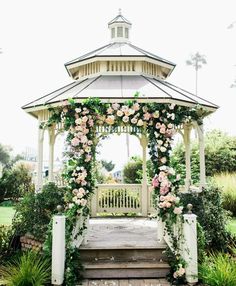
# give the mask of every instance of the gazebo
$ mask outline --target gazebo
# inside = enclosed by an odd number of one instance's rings
[[[135,99],[138,104],[153,103],[180,107],[189,109],[198,107],[198,113],[201,119],[215,111],[218,106],[169,82],[168,79],[175,67],[174,63],[138,47],[130,42],[131,23],[120,13],[108,23],[110,34],[110,43],[66,63],[65,67],[72,80],[68,85],[62,87],[23,106],[24,110],[38,120],[38,145],[37,192],[41,189],[43,182],[42,174],[44,134],[46,129],[41,127],[43,123],[47,122],[51,115],[51,109],[62,108],[72,99],[74,104],[81,103],[87,99],[100,99],[101,103],[108,104],[124,104]],[[150,195],[146,172],[146,152],[149,139],[147,134],[131,124],[115,127],[102,124],[96,127],[97,134],[119,133],[123,132],[134,133],[138,136],[143,152],[143,179],[141,185],[128,185],[98,186],[91,203],[91,215],[95,216],[102,212],[124,212],[135,211],[141,213],[145,217],[154,210],[154,203]],[[203,122],[196,120],[186,120],[180,124],[174,126],[175,132],[179,132],[183,137],[185,148],[186,172],[184,190],[188,192],[192,185],[191,181],[190,134],[192,129],[196,129],[199,141],[200,180],[199,191],[206,185],[205,172],[204,141]],[[54,153],[54,146],[57,135],[64,130],[62,123],[48,125],[49,139],[49,181],[54,181],[53,171]],[[123,200],[117,201],[117,193],[116,189]],[[139,193],[135,199],[131,194]],[[125,194],[121,193],[121,189],[125,189]]]

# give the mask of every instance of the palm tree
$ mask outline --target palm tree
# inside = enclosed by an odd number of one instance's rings
[[[195,92],[197,96],[198,86],[198,70],[203,67],[201,66],[208,63],[207,62],[204,55],[202,55],[198,52],[194,53],[196,54],[191,55],[191,56],[190,60],[187,60],[186,63],[188,65],[190,65],[194,67],[196,74],[195,91]]]

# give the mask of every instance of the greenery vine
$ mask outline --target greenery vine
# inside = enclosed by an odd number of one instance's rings
[[[49,107],[51,115],[48,121],[40,127],[46,128],[61,122],[64,129],[67,133],[66,143],[67,142],[65,170],[64,177],[67,181],[68,187],[65,195],[66,207],[65,213],[67,218],[66,225],[66,268],[65,275],[66,285],[75,285],[79,275],[74,261],[79,259],[79,253],[77,248],[73,244],[73,240],[72,233],[75,228],[78,217],[88,218],[89,212],[88,202],[95,189],[95,180],[93,174],[93,169],[95,164],[96,146],[98,144],[96,126],[103,126],[108,129],[114,130],[119,126],[132,126],[134,134],[136,129],[137,131],[148,134],[149,140],[149,153],[155,169],[155,175],[152,181],[153,191],[156,201],[156,208],[159,216],[165,223],[165,227],[167,232],[171,238],[172,247],[172,254],[174,258],[172,265],[172,278],[176,280],[183,279],[185,272],[185,263],[181,257],[178,242],[174,227],[182,218],[183,205],[178,195],[180,178],[173,169],[169,167],[170,159],[170,153],[174,135],[177,127],[184,123],[193,121],[201,122],[205,112],[201,106],[190,107],[178,106],[173,104],[145,103],[138,103],[136,94],[134,99],[123,103],[102,103],[98,98],[91,98],[79,103],[72,99],[62,102],[60,107],[53,108]],[[76,237],[83,235],[86,226],[83,222],[78,231]]]

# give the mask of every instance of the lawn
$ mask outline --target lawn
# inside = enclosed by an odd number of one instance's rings
[[[10,225],[12,221],[12,219],[14,215],[15,211],[13,207],[0,207],[0,225]]]
[[[228,224],[228,230],[232,233],[236,235],[236,218],[234,218],[231,220],[230,221]]]

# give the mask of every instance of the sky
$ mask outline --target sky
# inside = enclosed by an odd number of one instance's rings
[[[37,121],[21,109],[23,105],[56,89],[72,81],[65,70],[64,63],[108,43],[111,38],[106,24],[118,14],[118,9],[122,8],[122,14],[132,22],[131,39],[132,43],[157,55],[178,64],[168,80],[169,81],[194,93],[195,83],[195,74],[193,68],[186,65],[186,60],[197,51],[206,56],[207,64],[199,72],[199,79],[198,94],[220,106],[219,110],[205,120],[205,129],[210,130],[216,128],[222,129],[232,135],[236,135],[235,107],[236,103],[236,88],[229,88],[236,77],[236,25],[231,29],[226,28],[236,20],[236,0],[150,0],[142,1],[122,0],[118,1],[104,0],[97,1],[53,0],[2,0],[0,7],[0,72],[0,143],[11,145],[16,152],[21,153],[27,146],[37,150]],[[111,159],[120,167],[126,158],[125,137],[114,136],[110,141],[105,141],[101,150],[101,155],[107,160]],[[136,139],[131,139],[131,155],[141,152]],[[59,147],[64,143],[61,137],[57,143]],[[119,152],[114,152],[114,147],[118,148]]]

